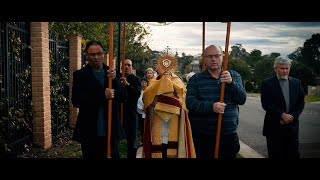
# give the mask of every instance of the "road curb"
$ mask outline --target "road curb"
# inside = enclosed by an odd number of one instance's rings
[[[247,145],[245,144],[241,141],[239,141],[240,143],[240,149],[239,154],[244,158],[265,158],[265,157]]]

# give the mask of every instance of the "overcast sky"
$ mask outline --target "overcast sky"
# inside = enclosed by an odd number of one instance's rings
[[[229,49],[237,43],[242,44],[242,46],[249,53],[254,49],[262,50],[262,55],[269,54],[272,52],[280,52],[283,57],[293,52],[296,48],[301,47],[306,40],[311,38],[312,34],[320,33],[320,22],[231,22]],[[178,53],[180,57],[183,51],[187,55],[196,55],[202,52],[202,30],[203,22],[177,22],[164,26],[157,26],[150,22],[144,25],[150,27],[151,33],[149,40],[149,47],[153,50],[164,51],[168,45],[171,53],[179,52]],[[205,47],[211,44],[216,44],[221,46],[225,49],[227,23],[213,22],[206,22],[205,27]]]

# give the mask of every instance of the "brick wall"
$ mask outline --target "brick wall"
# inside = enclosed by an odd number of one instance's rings
[[[31,22],[30,27],[30,32],[31,36],[30,38],[32,51],[31,52],[31,66],[32,70],[31,74],[32,82],[32,90],[33,112],[33,142],[38,146],[44,149],[49,149],[52,145],[51,115],[50,94],[50,67],[49,62],[50,58],[49,49],[49,37],[48,22]],[[73,71],[81,68],[81,36],[68,36],[69,42],[69,93],[70,100],[69,105],[69,126],[74,128],[77,119],[78,109],[73,107],[71,100],[72,94]]]
[[[33,112],[33,142],[42,148],[46,149],[50,148],[52,144],[51,125],[51,117],[50,94],[50,79],[49,72],[50,74],[49,57],[49,45],[48,22],[31,22],[30,27],[30,32],[31,36],[30,38],[32,51],[31,52],[31,63],[32,71],[31,75],[32,81],[32,90]]]
[[[75,124],[77,119],[78,109],[74,107],[73,106],[71,101],[72,93],[73,73],[76,70],[81,68],[81,37],[77,36],[68,36],[69,42],[69,76],[70,74],[69,83],[69,126],[73,128],[75,127]]]

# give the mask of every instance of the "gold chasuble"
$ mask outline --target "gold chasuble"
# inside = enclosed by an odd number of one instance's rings
[[[151,79],[148,86],[145,90],[143,95],[144,107],[146,114],[144,130],[143,154],[145,158],[162,158],[162,153],[163,145],[167,145],[167,158],[195,158],[196,156],[193,142],[191,129],[185,102],[186,94],[186,89],[184,84],[180,78],[176,75],[173,72],[177,63],[175,57],[166,55],[158,59],[157,68],[159,75],[157,79]]]

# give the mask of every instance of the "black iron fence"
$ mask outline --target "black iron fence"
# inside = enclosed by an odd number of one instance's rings
[[[68,126],[69,109],[68,106],[69,100],[68,102],[69,96],[69,57],[68,40],[55,40],[54,36],[50,35],[49,43],[50,55],[50,81],[51,103],[51,116],[52,134],[54,139],[58,135],[60,131],[64,130],[64,128]]]
[[[30,23],[22,22],[0,22],[0,157],[16,157],[29,147],[32,142],[32,110],[31,77],[31,49],[29,48],[30,42]],[[50,35],[49,45],[50,53],[50,83],[52,136],[54,141],[57,136],[68,124],[69,110],[68,106],[69,92],[69,52],[67,40],[56,40]]]
[[[0,97],[0,156],[15,156],[23,150],[32,140],[32,116],[31,81],[31,51],[29,47],[30,43],[30,37],[29,33],[30,29],[30,23],[22,22],[0,22],[0,89],[1,87]]]

